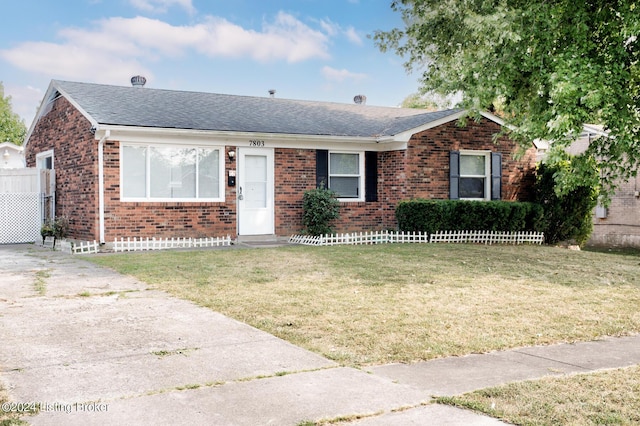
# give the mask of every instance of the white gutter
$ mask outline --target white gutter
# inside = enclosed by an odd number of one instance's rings
[[[98,163],[99,171],[98,169],[99,200],[99,234],[100,244],[105,244],[105,235],[104,192],[104,169],[103,165],[104,157],[104,142],[109,138],[111,134],[110,130],[106,130],[104,136],[99,140],[98,145]]]

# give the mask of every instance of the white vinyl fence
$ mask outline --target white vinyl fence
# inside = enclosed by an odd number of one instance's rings
[[[40,230],[43,220],[43,207],[47,201],[46,196],[50,193],[49,205],[53,205],[54,199],[52,191],[55,184],[55,176],[52,170],[40,170],[33,168],[24,168],[22,169],[0,169],[0,244],[25,243],[35,242],[40,236]],[[45,188],[42,182],[48,182]]]
[[[26,193],[0,193],[0,244],[30,243],[35,241],[40,238],[41,219],[40,214],[41,195],[37,192],[28,192]]]
[[[297,244],[320,246],[395,243],[434,243],[438,242],[453,243],[511,244],[543,244],[545,234],[536,232],[507,232],[485,231],[439,231],[430,235],[426,233],[414,232],[375,231],[375,232],[336,234],[318,236],[296,235],[290,237],[289,242]]]
[[[115,252],[134,251],[157,250],[183,248],[202,248],[207,247],[230,246],[231,242],[230,235],[226,237],[196,238],[157,238],[139,238],[115,239],[113,249]]]

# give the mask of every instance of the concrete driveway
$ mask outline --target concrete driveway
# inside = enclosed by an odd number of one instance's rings
[[[355,369],[340,367],[331,361],[212,311],[148,288],[145,284],[84,261],[80,255],[72,256],[30,245],[0,246],[0,377],[14,403],[40,403],[40,414],[24,418],[33,425],[180,425],[295,425],[304,420],[330,419],[343,416],[389,413],[401,407],[417,406],[431,398],[425,391]]]

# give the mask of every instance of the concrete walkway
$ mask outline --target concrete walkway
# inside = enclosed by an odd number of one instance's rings
[[[342,367],[331,361],[210,310],[147,288],[143,283],[83,261],[82,257],[65,255],[29,245],[0,247],[0,377],[13,402],[40,402],[43,410],[38,415],[24,418],[33,425],[295,425],[306,421],[371,414],[353,425],[498,425],[499,421],[463,410],[428,403],[433,395],[452,395],[506,382],[555,374],[589,371],[640,364],[640,336],[571,345],[528,348],[406,365],[401,364],[372,367],[366,371]]]

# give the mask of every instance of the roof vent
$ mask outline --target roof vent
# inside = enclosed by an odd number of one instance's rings
[[[271,98],[274,98],[275,96],[276,90],[274,89],[270,89],[268,92]]]
[[[133,76],[130,81],[133,87],[143,87],[146,83],[147,79],[143,76],[137,75],[138,76]]]
[[[368,98],[364,95],[356,95],[353,99],[355,104],[366,104],[366,99]]]

